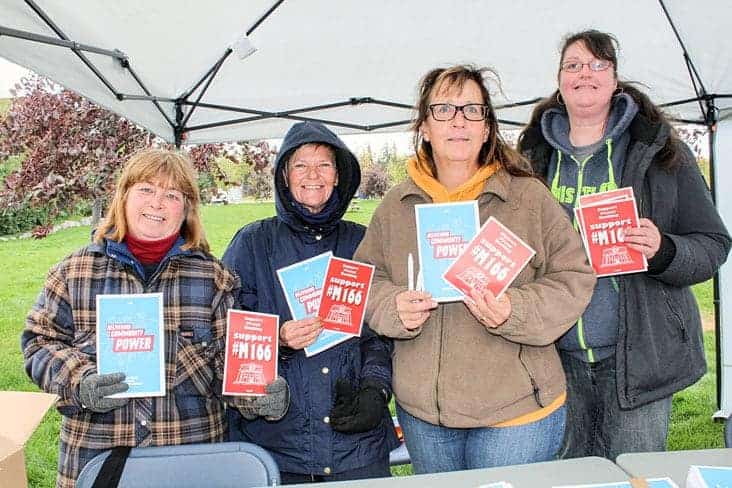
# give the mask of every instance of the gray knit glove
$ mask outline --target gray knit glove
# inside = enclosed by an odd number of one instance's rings
[[[290,400],[289,389],[288,385],[284,378],[278,377],[274,382],[266,386],[267,395],[252,397],[238,397],[231,402],[247,420],[252,420],[261,416],[270,421],[276,421],[281,419],[286,413],[288,409]]]
[[[120,372],[119,373],[103,374],[89,374],[82,379],[79,388],[79,396],[83,407],[98,413],[105,413],[125,405],[129,402],[129,398],[105,398],[106,396],[124,392],[129,389],[129,385],[123,382],[125,378],[125,374]]]

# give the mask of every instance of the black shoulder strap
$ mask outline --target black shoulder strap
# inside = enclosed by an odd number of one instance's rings
[[[131,449],[131,447],[116,447],[111,450],[110,454],[104,461],[96,478],[92,488],[116,488],[119,482]]]

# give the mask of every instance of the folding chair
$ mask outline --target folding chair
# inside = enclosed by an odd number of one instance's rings
[[[151,487],[162,488],[198,488],[202,487],[223,488],[241,488],[271,486],[280,484],[279,470],[272,456],[259,446],[244,442],[194,444],[140,448],[133,448],[127,460],[118,487],[123,488]],[[104,461],[111,453],[107,451],[93,458],[83,469],[77,481],[77,488],[91,488]]]

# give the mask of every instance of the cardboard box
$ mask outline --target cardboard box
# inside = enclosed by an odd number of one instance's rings
[[[57,396],[52,394],[10,391],[0,391],[0,487],[27,487],[26,470],[24,456],[24,446],[42,419],[46,411],[55,403]]]

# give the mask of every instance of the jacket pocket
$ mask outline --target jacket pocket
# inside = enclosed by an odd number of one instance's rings
[[[519,348],[518,357],[519,361],[527,376],[530,383],[532,392],[534,399],[540,408],[544,407],[540,397],[540,391],[538,386],[537,381],[528,365],[523,353],[525,349],[524,345],[520,345]]]
[[[175,358],[174,356],[175,372],[173,383],[173,390],[176,395],[191,396],[189,395],[209,396],[213,394],[213,382],[215,375],[215,346],[210,327],[206,325],[194,325],[190,327],[181,327],[177,332]]]
[[[74,336],[73,345],[80,351],[85,354],[89,355],[91,359],[96,360],[97,349],[96,344],[96,331],[82,330],[84,331],[75,331]]]
[[[683,295],[683,290],[679,290],[680,293],[672,293],[672,290],[665,288],[661,289],[667,309],[666,316],[666,321],[672,328],[674,333],[680,337],[681,342],[688,342],[688,335],[681,311],[683,304],[678,301],[686,299]]]

